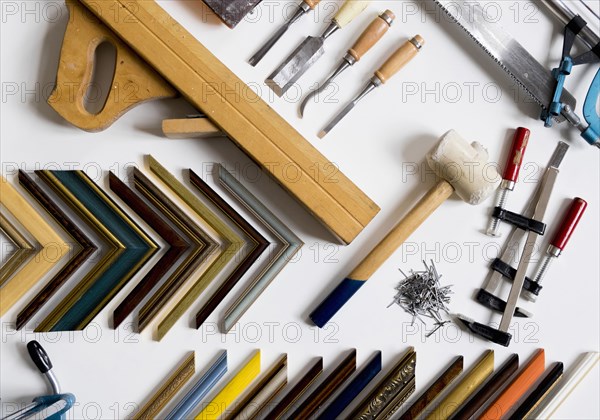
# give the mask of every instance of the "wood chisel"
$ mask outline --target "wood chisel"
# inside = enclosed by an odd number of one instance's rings
[[[360,94],[341,111],[318,135],[319,138],[322,138],[334,128],[361,100],[376,88],[384,84],[390,79],[410,61],[414,58],[424,45],[425,41],[420,35],[417,35],[407,41],[389,57],[385,63],[377,70],[367,85]]]
[[[394,13],[390,10],[386,10],[371,23],[363,32],[352,47],[348,51],[340,64],[330,77],[317,89],[312,92],[305,98],[300,107],[300,114],[303,118],[305,108],[309,100],[322,92],[340,75],[347,69],[359,61],[387,32],[391,26],[395,18]]]
[[[203,0],[206,5],[230,28],[232,29],[244,19],[248,13],[249,13],[263,0]]]
[[[308,36],[298,47],[265,81],[268,86],[280,97],[284,95],[287,91],[325,52],[323,47],[326,40],[332,35],[347,25],[364,10],[366,9],[371,0],[346,0],[335,16],[330,24],[320,37],[316,37]]]
[[[287,20],[285,24],[281,26],[263,46],[250,58],[249,62],[252,66],[256,66],[287,31],[295,23],[300,20],[300,18],[309,13],[309,11],[314,10],[321,0],[305,0],[299,4],[294,14]]]

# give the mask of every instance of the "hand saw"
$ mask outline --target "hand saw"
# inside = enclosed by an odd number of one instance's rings
[[[468,34],[505,72],[523,88],[543,110],[547,110],[553,99],[557,82],[551,71],[542,65],[517,41],[499,25],[494,23],[487,15],[482,7],[477,2],[460,0],[433,0],[444,12]],[[579,117],[575,113],[576,99],[564,88],[559,102],[565,105],[564,111],[553,118],[559,123],[566,120],[573,125],[580,129],[585,129],[581,126]]]

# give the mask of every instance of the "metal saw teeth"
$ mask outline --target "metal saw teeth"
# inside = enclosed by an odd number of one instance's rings
[[[447,9],[438,0],[434,0],[434,1],[446,15],[456,23],[475,43],[505,71],[510,77],[514,81],[533,99],[535,103],[539,105],[542,109],[547,110],[547,105],[542,104],[527,88],[523,83],[519,81],[517,77],[490,51],[462,25],[460,21]]]

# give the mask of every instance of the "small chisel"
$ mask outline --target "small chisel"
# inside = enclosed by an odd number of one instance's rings
[[[348,24],[363,11],[364,11],[370,2],[370,0],[346,0],[337,13],[330,24],[320,37],[315,37],[309,36],[299,46],[265,81],[268,86],[279,96],[283,96],[286,92],[324,53],[323,45],[330,36]]]
[[[321,0],[305,0],[299,4],[294,14],[288,19],[286,23],[279,28],[273,35],[255,54],[249,61],[252,66],[256,66],[287,31],[295,23],[302,17],[312,10],[319,4]]]
[[[362,92],[339,113],[318,135],[319,138],[322,138],[334,128],[361,100],[376,88],[384,84],[408,63],[421,49],[425,41],[420,35],[417,35],[406,42],[390,56],[387,60],[376,72]]]
[[[359,61],[387,32],[391,26],[395,18],[394,12],[387,10],[379,16],[365,29],[356,42],[348,51],[340,64],[330,77],[317,89],[312,92],[305,98],[300,107],[300,115],[302,117],[309,100],[322,92],[341,74],[347,69]]]

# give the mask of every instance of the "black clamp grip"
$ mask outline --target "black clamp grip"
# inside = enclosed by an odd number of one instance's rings
[[[494,207],[493,217],[498,219],[509,223],[523,230],[532,231],[542,236],[544,235],[546,228],[546,224],[542,222],[522,216],[522,215],[503,209],[499,207]]]
[[[475,299],[484,306],[492,310],[502,313],[506,310],[506,301],[490,293],[483,289],[479,289]],[[520,308],[516,307],[514,312],[514,316],[527,318],[531,315]]]
[[[494,271],[498,272],[504,276],[512,281],[514,279],[517,270],[504,262],[497,257],[492,263],[491,267]],[[526,277],[524,282],[523,289],[528,291],[538,297],[542,287],[539,283],[532,280],[528,277]]]

